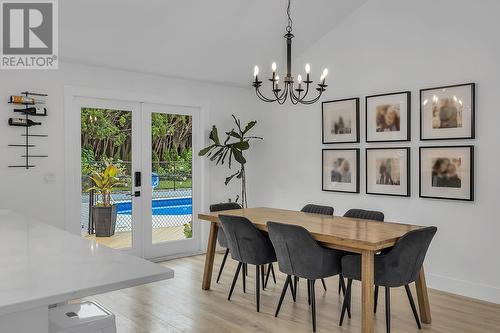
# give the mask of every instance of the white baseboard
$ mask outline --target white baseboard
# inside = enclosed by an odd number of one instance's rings
[[[434,289],[464,296],[498,304],[500,304],[500,288],[493,286],[452,278],[430,273],[426,273],[426,279],[428,287]]]
[[[175,254],[173,255],[165,256],[154,258],[148,259],[151,261],[156,263],[171,260],[186,257],[194,256],[202,254],[203,254],[207,251],[199,250],[197,251],[182,253]]]

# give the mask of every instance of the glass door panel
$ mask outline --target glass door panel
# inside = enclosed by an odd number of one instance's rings
[[[141,189],[134,186],[134,172],[140,169],[140,155],[138,149],[138,143],[140,139],[140,105],[136,103],[124,103],[116,101],[82,99],[80,111],[81,121],[80,127],[81,169],[81,217],[80,222],[82,236],[88,239],[93,239],[98,243],[116,249],[126,249],[137,254],[142,254],[142,249],[136,233],[139,229],[136,225],[141,213],[140,197],[131,196]],[[114,181],[115,185],[111,189],[110,200],[111,207],[104,207],[103,192],[98,183]],[[118,172],[115,177],[104,173],[109,164],[115,166]]]

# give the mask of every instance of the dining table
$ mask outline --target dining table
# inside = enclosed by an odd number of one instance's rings
[[[211,285],[213,266],[216,249],[217,235],[220,222],[219,215],[227,215],[244,217],[251,221],[257,229],[267,233],[267,222],[270,221],[301,226],[308,230],[315,239],[324,247],[357,253],[361,254],[361,308],[362,312],[361,319],[361,333],[374,333],[374,259],[376,254],[383,250],[394,246],[397,240],[409,231],[417,230],[425,226],[352,218],[330,215],[322,215],[291,210],[263,207],[257,208],[248,208],[198,214],[198,218],[202,221],[209,222],[210,226],[202,284],[202,290],[209,290]],[[421,322],[431,324],[431,314],[424,270],[423,266],[415,282]]]

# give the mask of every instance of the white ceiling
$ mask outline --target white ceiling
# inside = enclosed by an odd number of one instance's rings
[[[60,1],[60,53],[62,61],[74,62],[184,78],[246,86],[252,78],[254,64],[266,71],[273,60],[283,65],[284,53],[284,30],[286,23],[286,0],[79,0]],[[300,54],[367,0],[292,0],[292,16],[295,37],[293,47],[294,57]]]

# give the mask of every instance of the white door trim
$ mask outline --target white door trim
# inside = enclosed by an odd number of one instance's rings
[[[177,99],[140,92],[131,92],[64,85],[64,125],[65,155],[64,159],[65,167],[65,230],[76,234],[80,233],[79,223],[80,219],[80,189],[78,188],[80,172],[76,172],[76,161],[80,161],[80,108],[74,101],[78,98],[90,98],[139,103],[149,103],[167,105],[193,107],[199,109],[199,123],[198,130],[204,131],[208,119],[209,103],[205,101],[196,99]],[[194,151],[193,160],[197,159],[198,170],[197,174],[198,178],[196,182],[199,187],[198,210],[207,206],[205,191],[208,180],[205,174],[205,159],[201,158]],[[208,225],[202,224],[200,229],[199,250],[203,250],[203,245],[206,244]],[[208,143],[203,132],[198,137],[197,147],[202,147]],[[193,216],[196,220],[196,212],[193,207]]]

